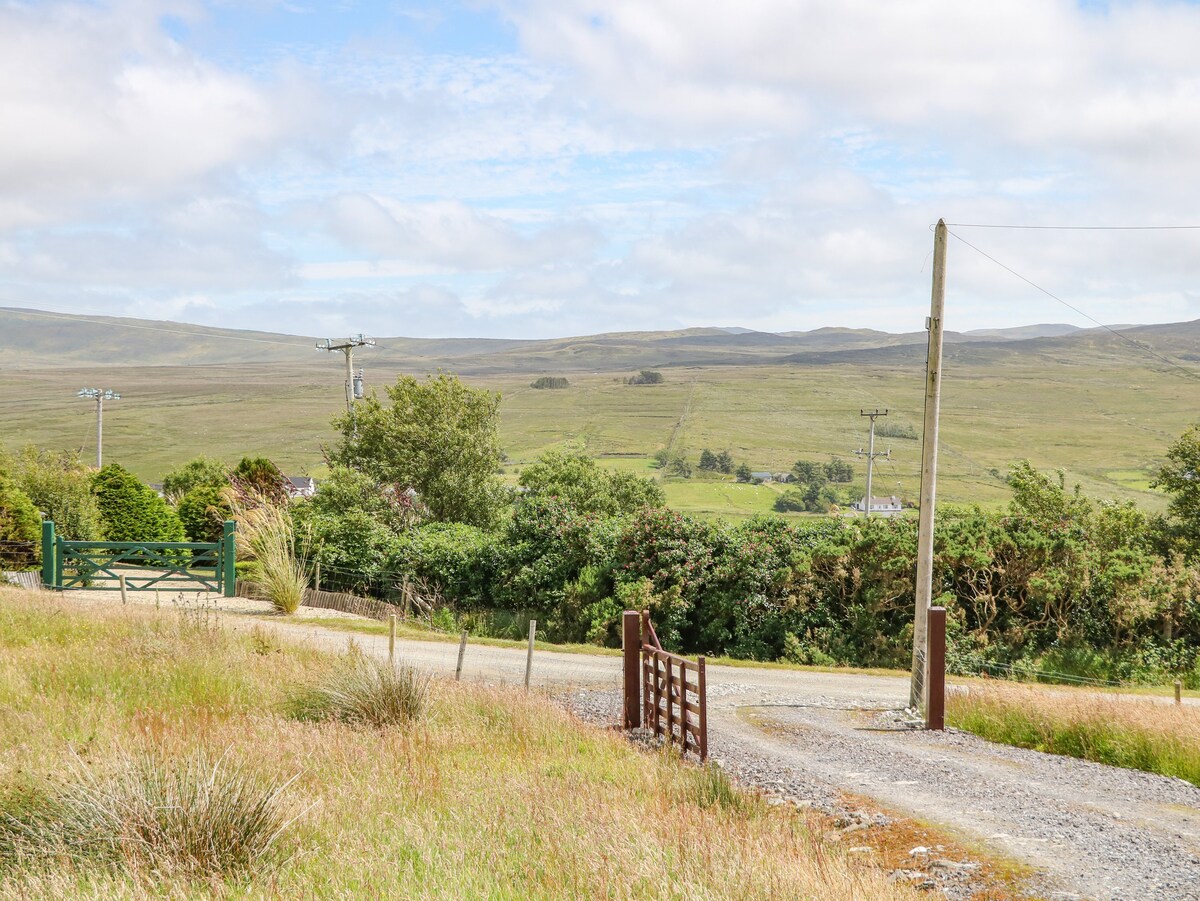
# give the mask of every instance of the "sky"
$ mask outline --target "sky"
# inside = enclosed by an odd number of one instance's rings
[[[0,306],[160,319],[308,335],[551,337],[620,331],[731,325],[777,332],[838,326],[915,332],[929,311],[933,222],[950,222],[946,328],[962,330],[1058,321],[1079,325],[1182,321],[1200,317],[1200,229],[987,229],[973,226],[1200,226],[1200,5],[1184,2],[760,0],[481,0],[465,3],[144,0],[86,3],[0,1]]]

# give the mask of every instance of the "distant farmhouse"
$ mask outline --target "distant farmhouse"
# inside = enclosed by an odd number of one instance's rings
[[[317,485],[314,478],[306,476],[289,476],[285,478],[287,483],[285,487],[290,498],[311,498],[315,493]]]
[[[895,496],[887,497],[871,497],[870,513],[886,516],[892,516],[899,515],[902,510],[901,500]],[[862,513],[865,508],[865,498],[851,504],[851,509]]]
[[[751,478],[756,481],[761,482],[768,482],[787,483],[794,480],[793,475],[789,472],[783,472],[773,473],[766,471],[757,471],[751,473]]]

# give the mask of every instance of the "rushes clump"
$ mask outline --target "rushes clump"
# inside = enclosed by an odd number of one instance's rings
[[[153,877],[192,878],[229,875],[257,869],[275,853],[278,840],[294,820],[284,796],[291,781],[265,784],[244,770],[200,751],[179,762],[160,754],[120,755],[113,770],[98,774],[76,758],[64,783],[12,798],[0,815],[0,862],[26,870],[70,862],[78,866],[100,866]]]
[[[424,714],[431,677],[409,665],[394,666],[356,654],[342,658],[339,666],[324,675],[323,679],[295,691],[287,702],[288,712],[293,718],[304,721],[333,720],[349,724],[379,728],[407,723],[418,719]]]

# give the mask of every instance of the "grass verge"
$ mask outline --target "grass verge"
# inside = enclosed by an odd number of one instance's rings
[[[261,793],[287,784],[287,803],[306,812],[275,838],[256,865],[196,868],[147,864],[108,866],[84,859],[26,852],[0,863],[0,895],[28,898],[254,897],[559,898],[850,898],[889,901],[921,897],[907,887],[890,883],[882,871],[821,840],[802,815],[737,791],[714,770],[681,765],[674,753],[641,754],[617,735],[583,726],[546,698],[446,681],[432,682],[424,715],[399,727],[362,728],[333,719],[298,722],[281,712],[293,685],[314,683],[345,668],[345,660],[220,629],[197,628],[175,611],[81,609],[59,599],[0,590],[0,808],[14,820],[32,823],[56,786],[92,785],[72,769],[78,759],[104,787],[130,779],[128,761],[151,755],[161,775],[159,795],[174,793],[177,777],[196,785],[186,761],[222,759]],[[89,789],[105,811],[112,807],[105,793]],[[134,785],[153,798],[140,775]]]
[[[947,723],[995,742],[1180,778],[1200,786],[1200,712],[1193,707],[1088,693],[1041,689],[1022,685],[973,682],[967,689],[950,692],[946,701]]]

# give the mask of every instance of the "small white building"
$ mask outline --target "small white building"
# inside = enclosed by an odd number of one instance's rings
[[[312,497],[316,490],[316,481],[312,477],[304,476],[293,477],[293,475],[286,478],[286,487],[289,497],[294,498],[308,498]]]
[[[886,497],[871,497],[870,514],[885,516],[892,516],[899,515],[903,508],[900,498],[894,496]],[[851,504],[851,510],[862,513],[866,508],[865,497]]]

